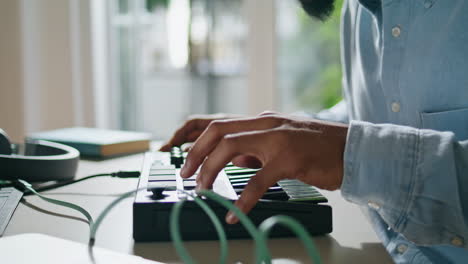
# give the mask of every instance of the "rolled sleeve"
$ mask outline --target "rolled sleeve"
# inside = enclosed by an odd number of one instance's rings
[[[374,209],[391,228],[400,233],[414,243],[423,245],[448,244],[466,248],[467,228],[463,206],[467,201],[466,186],[463,168],[468,163],[466,159],[467,149],[454,139],[453,133],[428,130],[422,130],[409,127],[386,124],[378,125],[357,121],[352,121],[349,126],[347,142],[344,157],[344,176],[341,190],[344,198],[354,203]]]

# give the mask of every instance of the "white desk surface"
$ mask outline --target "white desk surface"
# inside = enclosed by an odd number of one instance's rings
[[[334,192],[323,191],[333,209],[333,231],[330,235],[314,238],[324,263],[393,263],[369,224],[358,207],[345,201],[338,191]],[[68,209],[44,202],[37,197],[28,196],[17,208],[6,231],[4,236],[26,233],[41,233],[83,243],[87,243],[89,231],[88,225],[82,220],[82,216]],[[143,243],[135,243],[132,237],[132,206],[133,198],[129,198],[114,208],[103,222],[97,234],[97,246],[115,251],[137,255],[150,259],[170,263],[181,263],[173,247],[171,242]],[[93,179],[48,192],[51,197],[76,203],[85,208],[95,217],[119,194],[135,188],[137,184],[137,179],[117,179],[106,177]],[[93,174],[123,170],[140,170],[144,154],[137,154],[103,161],[80,161],[78,172],[78,178]],[[300,242],[294,238],[271,239],[269,245],[274,259],[289,259],[296,263],[310,263]],[[218,258],[218,241],[196,241],[186,243],[188,250],[199,263],[216,263]],[[239,262],[246,263],[252,263],[254,254],[252,240],[234,240],[229,242],[229,263]]]

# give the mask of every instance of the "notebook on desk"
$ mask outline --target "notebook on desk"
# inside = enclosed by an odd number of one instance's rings
[[[114,130],[80,127],[73,127],[69,128],[66,128],[41,132],[35,133],[28,135],[28,139],[33,139],[46,140],[68,145],[77,149],[82,156],[102,158],[110,157],[118,155],[128,154],[147,151],[150,147],[151,134],[147,133],[127,131]]]

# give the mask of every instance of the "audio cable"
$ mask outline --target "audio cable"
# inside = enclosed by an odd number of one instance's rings
[[[92,217],[86,209],[82,208],[82,207],[72,203],[60,200],[51,198],[44,196],[39,193],[33,188],[31,184],[23,180],[18,180],[18,182],[22,185],[24,189],[29,191],[33,194],[36,195],[43,200],[47,201],[47,202],[72,209],[77,211],[84,215],[88,221],[88,225],[93,226],[94,221]]]
[[[77,179],[69,180],[65,181],[61,181],[50,185],[39,187],[34,190],[37,192],[42,192],[52,190],[61,187],[66,186],[87,180],[100,177],[105,177],[126,178],[137,178],[141,175],[139,171],[119,171],[117,172],[96,174]],[[31,190],[27,189],[26,189],[24,193],[25,197],[26,196],[34,194]]]

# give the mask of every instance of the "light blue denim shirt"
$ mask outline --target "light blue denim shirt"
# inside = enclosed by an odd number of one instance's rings
[[[344,3],[342,15],[342,50],[344,101],[328,111],[320,113],[318,117],[350,123],[344,158],[345,171],[341,191],[346,199],[361,206],[390,254],[397,263],[468,263],[468,50],[468,1],[462,0],[349,0]]]

